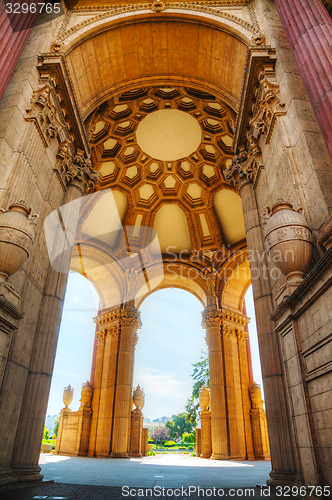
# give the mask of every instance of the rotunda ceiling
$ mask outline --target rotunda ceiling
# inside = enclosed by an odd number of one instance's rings
[[[232,246],[245,238],[241,201],[240,196],[223,180],[222,171],[230,165],[232,157],[232,144],[234,112],[213,94],[192,88],[158,86],[147,88],[140,88],[118,95],[101,105],[89,118],[90,140],[92,151],[92,158],[95,168],[101,172],[100,189],[112,188],[124,194],[127,199],[128,208],[125,215],[120,214],[123,224],[129,226],[146,226],[155,227],[165,253],[168,246],[176,248],[176,252],[198,250],[213,258],[214,252],[224,244]],[[100,225],[102,204],[99,200],[99,209],[91,211],[85,226],[94,232]],[[166,204],[174,206],[167,210],[163,208]]]

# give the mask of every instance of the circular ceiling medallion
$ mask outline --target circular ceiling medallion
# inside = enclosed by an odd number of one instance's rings
[[[187,113],[176,109],[163,109],[151,113],[144,118],[138,126],[136,134],[137,142],[143,152],[158,160],[167,161],[172,161],[184,158],[196,151],[200,144],[202,139],[202,134],[200,126],[197,120]]]

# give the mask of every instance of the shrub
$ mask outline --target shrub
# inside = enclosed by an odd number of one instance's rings
[[[155,456],[156,454],[156,453],[152,451],[148,451],[147,455],[150,456]]]
[[[173,447],[177,446],[177,442],[176,444],[175,441],[169,440],[170,441],[165,441],[163,444],[164,447]]]

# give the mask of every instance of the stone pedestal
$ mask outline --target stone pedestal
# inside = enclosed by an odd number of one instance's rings
[[[136,408],[131,413],[131,422],[130,445],[130,456],[137,457],[142,457],[142,438],[143,420],[143,416],[142,411]]]
[[[201,428],[196,428],[196,457],[200,457],[202,452],[202,448],[201,433]]]
[[[199,456],[202,458],[210,458],[212,453],[211,430],[211,416],[210,412],[207,408],[206,410],[201,410],[201,416],[200,414],[201,422],[201,452]]]
[[[149,437],[148,432],[148,428],[142,428],[141,439],[141,452],[143,457],[148,455],[148,439]]]

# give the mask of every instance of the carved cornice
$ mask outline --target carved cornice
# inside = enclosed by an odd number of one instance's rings
[[[65,59],[62,54],[53,53],[43,54],[38,57],[38,61],[37,68],[41,76],[41,80],[45,80],[50,79],[53,83],[59,105],[63,118],[68,134],[60,134],[59,141],[60,143],[67,139],[71,141],[76,149],[80,149],[84,151],[87,156],[90,152],[90,148],[88,139],[79,107],[77,98],[66,63]]]
[[[65,29],[68,23],[62,25],[56,39],[51,45],[51,50],[57,52],[62,50],[64,40],[76,32],[101,20],[132,12],[152,10],[154,12],[159,13],[165,10],[182,10],[206,13],[221,18],[225,19],[238,25],[245,29],[252,34],[252,40],[255,45],[262,45],[265,41],[264,36],[259,27],[256,15],[253,19],[252,7],[250,12],[254,25],[240,18],[222,10],[224,7],[241,6],[250,6],[250,0],[223,0],[216,2],[198,2],[194,3],[186,2],[163,2],[163,0],[156,0],[151,3],[132,4],[124,5],[112,5],[88,6],[77,7],[72,10],[73,13],[92,12],[90,13],[102,12],[88,19],[87,19],[67,30]]]
[[[245,66],[239,105],[239,111],[236,119],[233,145],[233,149],[236,153],[246,144],[248,136],[252,135],[255,136],[250,129],[250,121],[254,116],[256,103],[260,100],[260,91],[263,98],[263,89],[259,83],[266,77],[272,83],[276,83],[271,79],[272,77],[276,60],[276,51],[267,45],[263,47],[249,47]],[[267,94],[269,100],[267,104],[271,103],[271,95]]]

